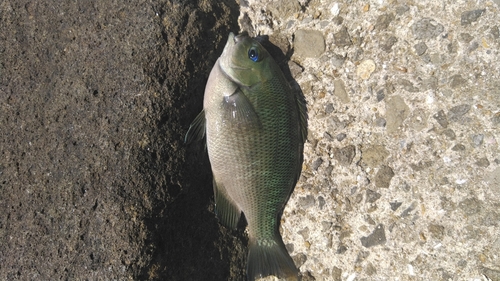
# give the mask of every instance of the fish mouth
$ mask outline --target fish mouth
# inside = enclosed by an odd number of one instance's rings
[[[227,42],[224,48],[223,52],[220,57],[219,66],[223,74],[229,78],[232,82],[237,82],[231,74],[232,70],[240,71],[249,69],[250,68],[240,66],[232,60],[236,59],[233,55],[237,44],[246,37],[249,35],[245,32],[235,36],[234,33],[230,32],[228,38]]]

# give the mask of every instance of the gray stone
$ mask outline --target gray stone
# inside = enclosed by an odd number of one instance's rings
[[[395,18],[394,14],[390,13],[386,14],[383,14],[378,17],[374,27],[377,30],[385,30],[394,19]]]
[[[428,227],[428,231],[430,232],[433,237],[439,240],[442,240],[444,236],[444,232],[445,228],[441,225],[435,224],[430,224]]]
[[[402,204],[402,202],[390,202],[390,206],[391,210],[396,211]]]
[[[485,12],[485,9],[477,9],[479,10],[474,10],[463,12],[461,16],[461,24],[462,26],[469,25],[473,22],[477,21],[481,15]]]
[[[467,80],[466,80],[459,74],[458,74],[451,76],[449,79],[450,83],[450,87],[453,89],[454,89],[465,84],[466,84]]]
[[[487,167],[491,164],[490,163],[486,157],[485,157],[478,159],[475,164],[480,167]]]
[[[313,170],[317,170],[322,163],[323,163],[323,159],[321,158],[317,158],[312,164],[312,168]]]
[[[347,27],[346,26],[342,26],[338,33],[337,31],[337,33],[334,34],[334,44],[339,47],[351,46],[352,44],[351,38],[350,38]]]
[[[492,125],[496,126],[500,125],[500,112],[497,112],[491,119]]]
[[[469,216],[479,213],[481,209],[482,204],[481,203],[477,198],[467,198],[459,203],[458,206],[465,214]]]
[[[418,204],[416,202],[412,202],[412,204],[399,215],[402,217],[406,217],[414,210],[415,210]]]
[[[499,39],[500,37],[500,32],[499,27],[495,25],[491,28],[490,32],[494,39]]]
[[[410,166],[413,170],[417,172],[425,170],[425,169],[430,167],[435,163],[432,161],[421,161],[415,164],[413,163],[411,163]]]
[[[465,150],[465,146],[461,144],[457,144],[451,148],[453,149],[451,150],[456,151],[463,151]]]
[[[395,174],[394,174],[393,170],[389,166],[383,165],[379,170],[376,175],[375,178],[375,183],[376,187],[381,188],[388,188],[390,185],[390,183]]]
[[[422,88],[423,91],[428,90],[433,90],[437,89],[438,85],[438,79],[435,77],[429,77],[428,79],[424,79],[421,84]]]
[[[377,201],[381,196],[381,194],[377,192],[373,191],[369,189],[367,189],[366,192],[366,202],[369,203],[373,203]]]
[[[325,110],[325,114],[329,115],[330,114],[334,111],[334,108],[333,103],[330,103],[326,105]]]
[[[470,110],[471,106],[468,104],[462,104],[453,107],[449,110],[447,115],[450,122],[455,122],[457,121]]]
[[[426,44],[424,42],[420,42],[416,44],[415,43],[414,48],[417,54],[418,55],[420,56],[424,54],[428,48]]]
[[[318,198],[318,202],[320,209],[322,209],[326,202],[324,198],[325,197],[319,196]]]
[[[418,88],[415,87],[412,82],[406,79],[399,79],[397,83],[404,87],[402,88],[406,91],[411,92],[417,92],[419,91]]]
[[[389,133],[393,133],[397,131],[399,127],[403,124],[404,120],[409,116],[410,110],[404,101],[400,96],[394,96],[387,101],[386,102],[386,109],[387,131]]]
[[[339,142],[345,139],[346,138],[346,134],[344,133],[341,133],[337,134],[336,138]]]
[[[472,136],[472,143],[473,147],[478,147],[482,145],[483,144],[484,136],[483,134],[477,134]]]
[[[288,66],[292,75],[292,77],[298,77],[304,70],[304,68],[295,62],[290,60],[288,63]]]
[[[393,36],[391,36],[385,40],[385,42],[380,45],[381,49],[385,51],[386,52],[390,52],[392,49],[393,45],[397,43],[398,41],[397,37]]]
[[[340,149],[337,148],[333,150],[333,158],[338,161],[340,165],[345,166],[349,166],[351,163],[356,153],[356,149],[354,145],[349,145]]]
[[[473,40],[473,36],[468,33],[461,33],[459,37],[461,42],[468,43]]]
[[[385,234],[384,225],[383,224],[379,224],[371,234],[365,237],[360,238],[361,242],[362,245],[367,248],[373,247],[378,245],[382,245],[386,243],[386,238]]]
[[[449,123],[448,122],[448,117],[447,119],[445,112],[444,114],[444,110],[440,110],[435,114],[431,117],[434,117],[438,123],[438,124],[442,126],[440,127],[447,128]]]
[[[325,43],[323,35],[320,31],[314,30],[297,30],[294,35],[294,54],[300,57],[305,58],[318,58],[324,53],[325,49]]]
[[[377,118],[376,118],[374,122],[375,124],[375,126],[380,127],[385,127],[387,122],[386,119],[382,118],[383,117],[379,117]]]
[[[332,22],[336,25],[341,25],[343,23],[344,19],[344,18],[340,16],[336,16],[338,17],[333,18]]]
[[[424,18],[412,25],[412,31],[416,39],[431,39],[436,37],[444,31],[444,26],[441,24],[430,18]]]
[[[396,9],[396,13],[399,15],[401,15],[407,12],[407,10],[408,12],[410,8],[406,5],[399,5],[401,6],[397,6]]]
[[[382,101],[385,97],[384,89],[379,89],[381,90],[377,91],[377,95],[376,97],[378,102]]]
[[[312,195],[308,195],[304,197],[299,197],[299,203],[301,207],[306,208],[312,207],[315,203],[315,199]]]
[[[376,168],[377,167],[384,162],[385,159],[389,156],[389,152],[386,150],[384,146],[380,145],[374,145],[376,146],[372,146],[365,148],[362,149],[362,161],[370,167],[372,168]]]
[[[456,139],[456,135],[454,131],[451,129],[447,129],[443,130],[442,134],[446,136],[449,140],[454,140]]]
[[[342,279],[342,269],[338,268],[339,267],[334,266],[332,270],[332,272],[331,276],[334,281],[341,281]]]
[[[343,80],[339,79],[335,79],[337,80],[334,80],[334,95],[339,98],[341,102],[345,104],[350,102],[350,99],[348,95],[346,89],[345,91],[345,86]]]
[[[344,63],[346,59],[346,56],[338,55],[339,54],[334,54],[332,58],[331,57],[331,62],[333,66],[337,67],[341,67]]]

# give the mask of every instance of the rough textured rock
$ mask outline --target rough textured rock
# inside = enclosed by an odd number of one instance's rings
[[[39,1],[1,1],[0,9],[0,129],[0,280],[202,280],[207,275],[219,280],[239,278],[242,274],[244,252],[238,239],[219,226],[212,212],[210,177],[206,159],[201,152],[189,152],[182,141],[189,123],[200,109],[205,80],[212,65],[222,48],[229,30],[237,31],[238,7],[233,3],[224,4],[217,1],[187,1],[183,3],[135,1],[125,3],[105,1],[61,1],[56,3]]]

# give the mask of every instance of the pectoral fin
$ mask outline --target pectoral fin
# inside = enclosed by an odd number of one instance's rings
[[[194,140],[202,140],[205,135],[205,123],[206,123],[204,110],[202,110],[193,121],[191,124],[185,137],[185,143],[189,143],[193,141]]]
[[[236,229],[239,220],[241,216],[241,211],[236,205],[226,192],[225,187],[221,184],[216,182],[214,177],[213,184],[215,200],[215,211],[218,218],[221,223],[228,228],[232,229]]]
[[[235,124],[246,126],[255,126],[259,127],[261,124],[258,116],[253,106],[250,101],[240,89],[237,89],[232,95],[228,96],[224,96],[223,101],[223,108],[228,116],[228,120],[234,120]]]

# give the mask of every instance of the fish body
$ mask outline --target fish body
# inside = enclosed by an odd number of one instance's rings
[[[271,275],[299,280],[299,273],[286,249],[279,232],[279,224],[282,213],[300,175],[303,158],[303,147],[307,132],[307,112],[304,100],[299,93],[293,91],[276,63],[266,50],[254,39],[244,34],[235,36],[231,33],[222,54],[215,64],[209,76],[204,97],[204,109],[192,124],[185,138],[188,140],[206,135],[208,153],[213,175],[216,210],[219,220],[228,227],[235,229],[243,211],[247,223],[249,242],[249,251],[247,265],[248,281]]]

